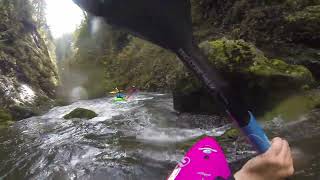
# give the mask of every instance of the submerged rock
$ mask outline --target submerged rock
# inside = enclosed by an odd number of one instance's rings
[[[75,118],[86,119],[90,119],[94,118],[98,116],[94,111],[82,108],[77,108],[71,112],[63,117],[65,119],[71,119]]]

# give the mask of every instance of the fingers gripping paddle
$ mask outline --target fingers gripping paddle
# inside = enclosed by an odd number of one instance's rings
[[[260,126],[259,126],[254,117],[248,110],[241,100],[232,90],[228,85],[219,75],[216,69],[212,68],[209,64],[193,41],[191,15],[190,10],[191,6],[189,0],[74,0],[76,4],[94,15],[102,17],[110,24],[123,28],[134,34],[152,42],[162,47],[170,50],[176,53],[186,66],[195,73],[200,80],[205,84],[211,95],[217,97],[220,103],[225,107],[226,111],[232,120],[235,121],[260,154],[266,151],[270,146],[269,140]]]

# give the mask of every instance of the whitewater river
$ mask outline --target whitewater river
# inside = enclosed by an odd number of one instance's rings
[[[220,136],[231,126],[222,118],[212,116],[188,115],[184,114],[180,116],[173,110],[172,99],[169,95],[146,93],[142,93],[133,97],[128,103],[115,102],[109,97],[100,99],[76,102],[68,106],[54,108],[45,115],[22,120],[5,129],[0,129],[0,179],[11,179],[18,180],[31,179],[40,180],[44,179],[61,180],[91,179],[96,180],[161,180],[165,179],[188,148],[195,140],[205,135]],[[320,180],[320,113],[315,110],[298,121],[287,123],[282,122],[278,117],[271,122],[264,124],[269,136],[275,136],[280,135],[286,137],[297,151],[299,158],[303,160],[294,179],[313,180]],[[254,155],[249,146],[245,144],[243,138],[227,138],[220,141],[234,170],[239,168],[245,159]],[[99,116],[90,120],[79,119],[67,120],[61,118],[74,109],[80,107],[90,109],[96,112]]]

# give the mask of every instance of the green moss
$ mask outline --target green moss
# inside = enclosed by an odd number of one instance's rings
[[[87,109],[81,108],[77,108],[68,114],[64,116],[64,119],[71,119],[76,118],[87,119],[91,119],[98,116],[95,112]]]
[[[217,140],[222,141],[226,139],[235,139],[239,137],[240,133],[241,132],[237,129],[232,128],[228,130],[221,136],[217,138],[219,139]]]
[[[308,22],[312,21],[319,22],[320,18],[320,5],[315,5],[317,6],[309,6],[300,11],[298,11],[294,13],[287,16],[286,19],[287,21],[292,22],[303,21]]]
[[[314,6],[308,6],[303,9],[299,11],[295,11],[284,18],[286,22],[287,25],[286,30],[291,33],[288,33],[290,39],[295,42],[299,42],[305,43],[311,46],[312,47],[319,47],[319,41],[320,37],[319,33],[320,29],[320,5],[316,5]]]
[[[12,116],[7,110],[0,108],[0,129],[5,128],[6,128],[14,122],[14,118]]]
[[[301,87],[307,84],[311,84],[314,80],[312,75],[310,71],[306,68],[302,66],[298,65],[292,65],[288,64],[281,60],[277,59],[269,59],[259,50],[253,45],[242,40],[229,40],[224,38],[219,40],[207,42],[207,41],[199,45],[209,57],[210,62],[222,72],[229,73],[236,73],[244,75],[246,74],[249,76],[256,77],[258,76],[266,79],[268,78],[277,77],[281,76],[283,80],[285,79],[293,81]],[[287,83],[284,80],[283,83]]]
[[[275,105],[273,109],[265,114],[261,119],[264,120],[271,120],[275,117],[279,116],[285,120],[290,121],[297,120],[300,116],[309,112],[313,109],[319,107],[320,103],[320,93],[317,89],[313,91],[305,91],[299,94],[291,96]]]
[[[259,51],[252,45],[242,40],[230,40],[224,38],[214,41],[207,41],[200,44],[200,46],[208,56],[210,61],[217,67],[224,71],[228,71],[230,72],[235,71],[244,70],[243,67],[247,67],[254,62],[263,62],[267,60],[260,51]]]
[[[306,68],[300,65],[290,65],[281,60],[277,59],[270,59],[266,61],[261,61],[253,64],[253,65],[249,67],[249,71],[252,73],[257,75],[268,76],[276,75],[290,77],[297,80],[300,80],[301,82],[305,81],[314,82],[313,77],[310,71]]]
[[[13,119],[11,115],[8,111],[5,110],[0,108],[0,122],[14,121],[13,120]]]

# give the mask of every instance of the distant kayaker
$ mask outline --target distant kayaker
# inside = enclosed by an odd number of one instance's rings
[[[120,98],[124,99],[125,97],[125,95],[121,92],[123,91],[120,91],[116,86],[115,90],[116,94],[116,98]]]

